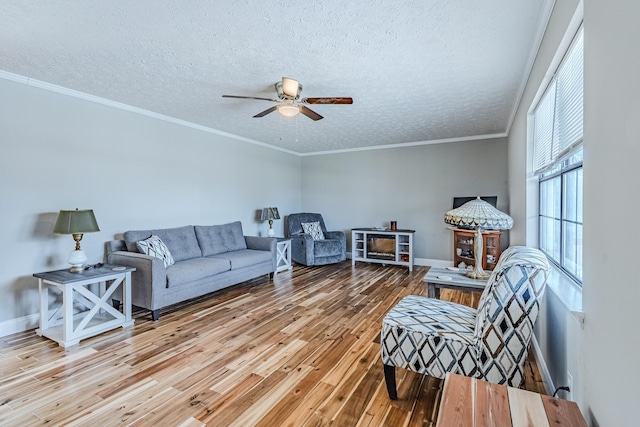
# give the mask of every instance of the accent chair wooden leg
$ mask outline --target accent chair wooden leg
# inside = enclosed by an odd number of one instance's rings
[[[151,311],[153,321],[157,321],[159,319],[160,311],[161,310],[157,309]]]
[[[395,371],[395,366],[384,364],[384,373],[386,385],[389,397],[392,400],[397,400],[396,382]]]

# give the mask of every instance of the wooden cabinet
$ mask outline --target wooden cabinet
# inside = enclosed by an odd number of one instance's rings
[[[357,261],[406,266],[412,271],[414,259],[413,250],[413,236],[416,230],[395,230],[364,228],[352,229],[352,266]]]
[[[453,235],[453,254],[454,266],[459,266],[463,261],[466,266],[475,265],[474,250],[475,230],[467,230],[455,228],[451,228]],[[493,270],[501,254],[500,244],[500,240],[502,232],[498,230],[487,230],[482,232],[483,239],[483,263],[482,268],[485,270]]]

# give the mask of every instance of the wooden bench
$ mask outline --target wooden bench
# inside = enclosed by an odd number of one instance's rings
[[[519,427],[524,426],[541,427],[561,425],[566,426],[587,427],[585,420],[575,402],[560,399],[528,391],[496,384],[459,375],[447,373],[438,416],[437,427],[469,426],[482,427],[508,426]]]

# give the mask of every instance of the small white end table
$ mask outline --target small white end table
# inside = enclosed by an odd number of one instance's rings
[[[276,272],[292,269],[291,254],[291,238],[278,237],[277,240],[277,255]]]
[[[118,327],[125,327],[133,325],[131,309],[131,273],[135,268],[110,265],[106,264],[98,268],[92,268],[79,272],[71,272],[67,269],[33,274],[39,281],[40,309],[40,317],[39,328],[35,330],[38,335],[52,339],[64,347],[78,344],[81,339],[87,338]],[[122,285],[122,292],[123,314],[108,303],[114,291]],[[62,302],[50,312],[49,301],[49,288],[58,288],[62,293]],[[74,314],[74,308],[81,310]]]

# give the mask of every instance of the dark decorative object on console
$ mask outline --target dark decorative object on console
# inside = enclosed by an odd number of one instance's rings
[[[453,197],[453,205],[452,209],[455,209],[463,205],[468,202],[477,198],[477,196],[467,196],[463,197]],[[485,201],[491,205],[495,208],[497,208],[497,196],[480,196],[480,199]]]

